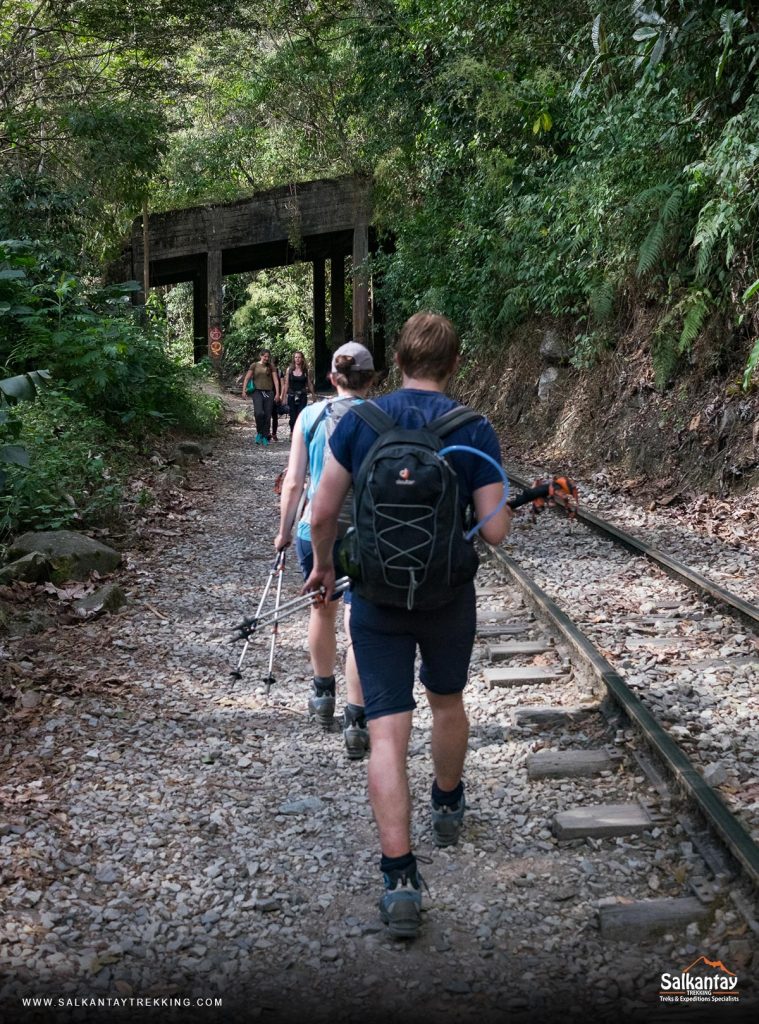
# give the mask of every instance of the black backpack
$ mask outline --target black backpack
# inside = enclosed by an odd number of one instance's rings
[[[379,435],[354,477],[353,526],[343,542],[343,567],[354,580],[355,592],[373,604],[423,610],[439,608],[453,599],[453,589],[473,579],[479,559],[472,542],[465,539],[457,476],[447,461],[439,456],[445,437],[464,425],[481,419],[480,415],[465,407],[457,407],[418,429],[403,429],[373,401],[353,407],[353,411]]]

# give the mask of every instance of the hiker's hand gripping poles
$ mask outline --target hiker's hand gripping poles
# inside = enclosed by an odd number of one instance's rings
[[[262,612],[263,601],[268,593],[273,578],[279,567],[281,552],[277,557],[277,561],[271,571],[264,593],[254,616],[243,620],[235,629],[237,633],[236,640],[245,639],[245,644],[236,668],[230,673],[234,679],[242,679],[241,667],[249,645],[259,625],[274,619],[276,624],[284,618],[310,606],[314,601],[324,597],[325,592],[323,588],[311,591],[276,606],[266,612]],[[346,576],[341,578],[336,582],[333,593],[340,594],[349,588],[351,583],[350,579]],[[268,678],[271,677],[271,660]]]

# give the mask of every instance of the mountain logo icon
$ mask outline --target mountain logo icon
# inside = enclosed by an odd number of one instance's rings
[[[702,955],[695,961],[687,967],[682,969],[681,973],[684,974],[688,973],[700,964],[716,969],[720,970],[726,974],[733,977],[737,977],[736,973],[731,971],[720,961],[713,961]]]

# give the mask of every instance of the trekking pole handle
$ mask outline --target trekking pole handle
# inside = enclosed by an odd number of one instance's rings
[[[488,454],[478,449],[465,445],[450,445],[439,451],[438,455],[442,457],[449,453],[459,451],[476,455],[490,463],[499,473],[503,482],[504,490],[502,498],[493,510],[465,534],[465,540],[470,541],[478,531],[504,507],[508,499],[509,493],[509,483],[507,475],[500,464]]]
[[[280,620],[310,605],[314,598],[324,595],[325,591],[323,586],[316,590],[308,592],[252,618],[248,618],[234,628],[241,633],[240,639],[249,637],[259,625],[273,618]],[[346,576],[337,580],[332,594],[341,594],[350,587],[351,579]]]

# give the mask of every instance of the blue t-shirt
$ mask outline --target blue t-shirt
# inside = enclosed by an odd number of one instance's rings
[[[418,429],[461,404],[442,393],[415,389],[402,389],[374,400],[403,429]],[[337,460],[354,478],[367,454],[377,438],[377,433],[351,410],[341,419],[329,441],[332,452]],[[447,456],[458,477],[460,498],[463,506],[470,504],[474,492],[484,486],[502,481],[495,468],[485,460],[470,454],[457,452]],[[471,446],[489,455],[500,464],[501,456],[498,439],[490,423],[484,418],[464,425],[446,437],[445,445],[462,444]]]

